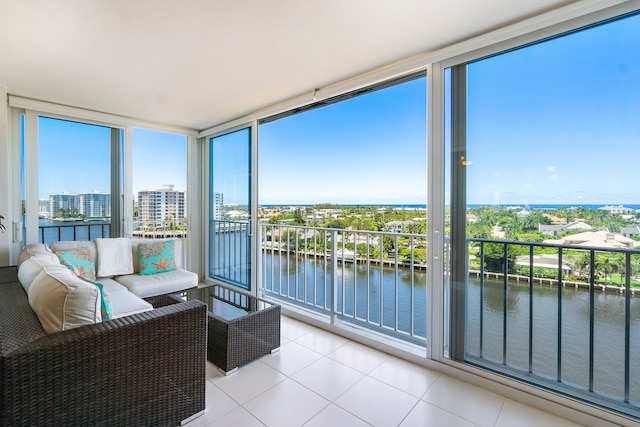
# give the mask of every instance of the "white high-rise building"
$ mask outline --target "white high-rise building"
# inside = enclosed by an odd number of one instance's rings
[[[89,193],[82,193],[78,195],[78,207],[79,213],[84,215],[87,218],[106,218],[111,216],[111,205],[110,207],[111,199],[110,194],[105,194],[95,190]]]
[[[213,219],[218,220],[220,220],[224,218],[224,212],[223,208],[224,204],[224,198],[223,193],[217,192],[214,195],[213,215]]]
[[[38,202],[38,212],[39,216],[43,218],[47,218],[50,217],[50,199],[48,198],[46,199],[39,199]]]
[[[175,224],[183,224],[185,216],[185,192],[174,190],[174,185],[164,185],[162,189],[142,191],[138,192],[138,217],[140,224],[146,227],[152,226],[155,227],[161,227],[165,222],[165,220],[173,222]]]
[[[78,196],[64,192],[60,194],[49,195],[49,202],[50,204],[49,209],[50,217],[54,218],[61,216],[62,212],[70,213],[78,210]]]

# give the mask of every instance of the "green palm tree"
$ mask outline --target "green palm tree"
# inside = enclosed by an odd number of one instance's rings
[[[586,275],[590,275],[590,271],[591,255],[589,252],[582,252],[577,258],[574,263],[575,267],[579,270],[581,275],[585,276]]]
[[[610,274],[612,271],[613,264],[612,261],[612,256],[609,254],[597,254],[595,261],[595,268],[596,272],[601,273],[603,276],[605,281],[611,282]]]
[[[623,278],[624,279],[626,275],[626,262],[625,255],[621,253],[617,253],[610,256],[611,272],[615,273],[620,275],[620,287],[624,284]]]

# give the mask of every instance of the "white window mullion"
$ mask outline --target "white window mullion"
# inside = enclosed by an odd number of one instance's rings
[[[38,171],[38,121],[39,117],[37,113],[27,109],[25,112],[24,137],[24,166],[25,192],[26,228],[26,238],[25,245],[31,243],[37,243],[39,238],[38,216],[38,202],[39,198]]]
[[[126,126],[124,129],[124,140],[123,144],[124,154],[123,156],[124,160],[124,175],[123,192],[124,196],[123,217],[124,228],[123,235],[127,237],[132,237],[133,229],[133,216],[134,210],[132,184],[133,165],[132,164],[132,144],[133,130],[132,126]]]
[[[251,124],[251,191],[251,198],[250,202],[251,210],[250,222],[252,229],[252,247],[255,249],[251,251],[251,266],[252,284],[251,288],[253,296],[259,296],[261,281],[261,255],[262,251],[261,242],[261,232],[258,214],[258,121],[254,120]]]
[[[443,317],[445,312],[444,305],[445,301],[444,294],[445,283],[444,268],[444,216],[445,212],[444,175],[445,171],[444,162],[444,74],[440,63],[429,64],[427,71],[427,128],[428,132],[427,165],[428,247],[432,249],[428,251],[427,283],[434,284],[427,287],[427,299],[429,303],[427,309],[427,358],[439,360],[443,357],[444,329]]]

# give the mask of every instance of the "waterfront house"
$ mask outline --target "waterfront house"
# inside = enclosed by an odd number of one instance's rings
[[[262,281],[268,276],[261,262],[261,228],[255,217],[225,220],[218,211],[225,203],[210,179],[213,170],[225,170],[233,156],[213,156],[229,135],[240,137],[238,165],[249,170],[228,172],[227,179],[246,185],[249,212],[258,212],[258,127],[264,124],[416,80],[421,82],[428,129],[424,129],[427,172],[428,239],[427,268],[420,272],[426,283],[421,300],[413,297],[409,312],[422,311],[423,337],[379,325],[353,325],[369,316],[337,311],[345,287],[330,294],[331,307],[299,308],[298,282],[274,296],[284,305],[287,346],[270,362],[278,367],[268,376],[237,373],[207,387],[213,414],[225,407],[238,418],[226,419],[232,425],[285,424],[292,420],[273,419],[293,406],[296,416],[309,410],[308,425],[347,425],[336,420],[400,425],[571,425],[564,418],[583,425],[635,425],[640,419],[637,379],[628,373],[639,354],[629,354],[638,331],[622,333],[622,343],[605,350],[607,360],[615,358],[622,378],[614,394],[598,393],[599,367],[595,356],[578,386],[562,376],[562,301],[555,299],[558,335],[541,345],[533,335],[525,352],[514,357],[507,343],[514,331],[506,310],[497,343],[469,353],[469,337],[482,336],[481,321],[469,321],[470,308],[483,306],[482,292],[472,296],[468,282],[469,245],[478,244],[480,254],[502,243],[470,242],[466,235],[466,169],[473,164],[465,156],[467,128],[466,101],[479,103],[469,73],[485,60],[518,51],[528,72],[526,88],[542,70],[558,71],[554,62],[533,66],[532,47],[633,19],[640,9],[639,0],[465,0],[443,1],[397,0],[310,1],[156,2],[150,0],[103,2],[34,0],[3,2],[0,25],[0,213],[6,231],[0,233],[0,266],[15,265],[22,245],[43,240],[39,224],[38,181],[55,177],[41,173],[38,153],[43,121],[56,120],[105,128],[110,155],[99,157],[111,172],[111,236],[130,235],[133,215],[132,141],[135,128],[184,135],[186,151],[188,237],[185,246],[187,269],[198,273],[203,283],[227,285],[255,295],[269,294]],[[234,230],[245,233],[250,245],[241,247],[253,267],[242,284],[216,273],[228,271],[208,264],[234,260],[214,238]],[[320,361],[328,387],[355,377],[359,383],[326,401],[302,385],[300,361]],[[498,96],[496,88],[519,75],[496,66],[491,73],[498,86],[484,92],[482,101],[513,100],[513,110],[531,102],[519,98],[525,87]],[[405,155],[389,136],[389,147],[379,152],[363,149],[369,169],[385,176],[387,158]],[[523,114],[522,140],[513,140],[511,146],[527,146],[546,137],[532,134],[543,126]],[[608,234],[596,240],[562,240],[568,243],[631,247],[636,244]],[[412,262],[416,253],[402,254],[394,239],[407,241],[405,248],[417,247],[412,236],[392,236],[389,257]],[[378,272],[389,262],[393,271],[391,285],[409,275],[379,249]],[[551,104],[541,106],[567,123],[566,115],[554,109],[567,96],[540,92]],[[77,168],[72,150],[61,140],[55,149],[68,155],[59,169]],[[380,408],[403,410],[398,419],[368,419],[367,414],[386,415]],[[594,92],[592,82],[588,90],[576,85],[575,92],[588,91],[597,104],[612,91]],[[491,134],[480,148],[499,160],[505,153],[491,148]],[[388,354],[400,357],[412,365],[383,366]],[[615,68],[636,79],[637,71],[614,58]],[[316,265],[318,269],[337,282],[337,266]],[[510,308],[506,285],[497,293],[505,302],[489,308]],[[573,82],[582,82],[582,66],[570,69]],[[392,291],[384,295],[395,305],[404,296]],[[603,349],[587,343],[583,351],[593,356]],[[581,144],[584,134],[568,136],[569,144]],[[342,236],[343,241],[362,242],[362,235]],[[550,349],[553,355],[538,360],[538,351]],[[637,98],[637,86],[628,85],[629,98]],[[267,232],[272,240],[279,232],[275,223]],[[585,309],[586,323],[594,327],[594,317]],[[606,106],[623,118],[622,106]],[[256,394],[271,399],[260,408]],[[353,371],[343,368],[348,359],[355,360]],[[525,172],[526,154],[516,157]],[[502,130],[508,122],[501,116],[496,127]],[[486,358],[484,353],[497,349],[500,355]],[[598,70],[610,61],[598,57]],[[508,246],[500,265],[507,266]],[[597,36],[598,43],[617,43]],[[550,316],[531,313],[530,319]],[[332,173],[329,168],[311,173]],[[525,333],[538,333],[532,325]],[[551,218],[561,225],[567,219]],[[269,247],[282,248],[276,240]],[[482,119],[493,115],[489,108]]]
[[[640,235],[640,225],[633,225],[631,226],[622,227],[620,231],[620,232],[624,237],[631,238],[632,235]]]
[[[565,236],[559,239],[553,239],[545,240],[544,243],[548,243],[574,245],[590,247],[607,248],[627,248],[632,249],[640,246],[640,243],[620,234],[607,231],[598,231],[596,232],[586,232]]]
[[[412,220],[405,220],[403,221],[392,221],[385,223],[385,229],[390,232],[399,233],[405,233],[407,227],[416,224],[416,221]]]
[[[574,230],[590,230],[594,228],[583,221],[571,221],[573,222],[564,225],[554,224],[549,225],[545,224],[539,224],[537,229],[541,232],[545,234],[554,236],[565,231]]]

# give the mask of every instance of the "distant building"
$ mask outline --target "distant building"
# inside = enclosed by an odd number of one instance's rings
[[[565,225],[551,224],[553,225],[539,224],[538,226],[538,230],[543,233],[549,235],[554,236],[561,233],[565,231],[574,230],[591,230],[594,228],[587,223],[580,221],[574,221]]]
[[[617,248],[635,248],[640,247],[640,242],[635,241],[619,234],[606,231],[598,231],[596,232],[587,232],[571,235],[555,240],[546,240],[542,242],[544,243],[585,246],[592,247]]]
[[[622,227],[620,231],[620,232],[624,237],[631,238],[633,234],[640,235],[640,225],[632,225],[630,226]]]
[[[216,220],[220,220],[224,219],[224,212],[223,208],[224,204],[224,197],[223,193],[217,192],[215,194],[214,192],[213,209],[213,219]]]
[[[95,190],[93,192],[87,193],[82,193],[78,195],[78,207],[79,213],[87,218],[106,218],[111,216],[111,199],[110,194],[105,194]]]
[[[174,190],[174,185],[164,185],[162,189],[143,191],[138,192],[138,219],[142,226],[149,227],[162,227],[167,219],[175,223],[183,223],[185,216],[185,192]]]
[[[567,220],[568,219],[555,216],[548,214],[542,214],[550,220],[552,224],[566,224],[567,222]]]
[[[50,217],[50,199],[48,198],[46,199],[39,199],[38,202],[38,213],[40,217],[46,218]]]
[[[607,211],[612,214],[617,215],[621,214],[625,214],[633,212],[633,209],[629,208],[627,208],[621,205],[617,205],[613,206],[608,205],[603,207],[598,208],[598,209]]]
[[[54,218],[60,216],[62,211],[78,210],[78,196],[64,192],[61,194],[49,195],[49,211],[50,217]]]
[[[404,233],[406,228],[411,225],[416,224],[416,222],[412,220],[408,220],[404,221],[392,221],[385,224],[385,229],[390,232],[397,233]]]

